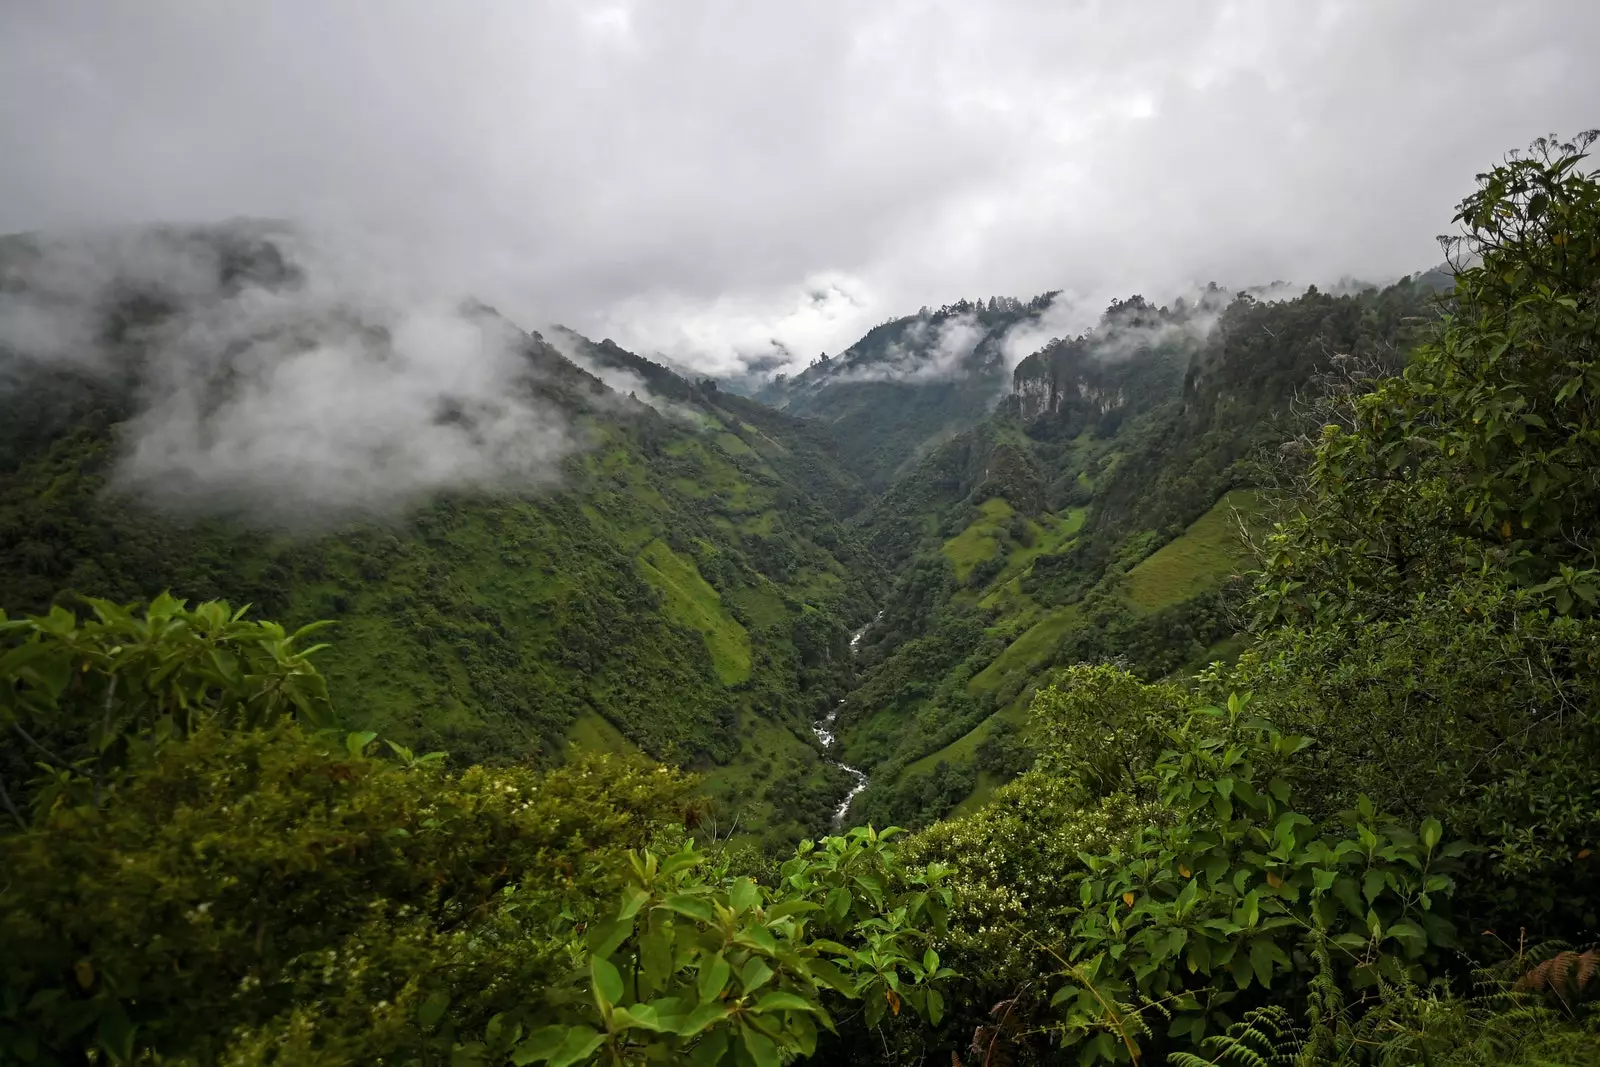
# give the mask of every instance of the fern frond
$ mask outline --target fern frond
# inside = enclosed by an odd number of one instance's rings
[[[1583,951],[1565,950],[1527,970],[1516,982],[1512,989],[1521,992],[1530,990],[1553,995],[1564,1003],[1583,995],[1600,967],[1600,947],[1593,947]]]
[[[1176,1052],[1168,1056],[1168,1064],[1174,1067],[1271,1067],[1295,1063],[1301,1052],[1302,1042],[1289,1014],[1279,1006],[1270,1005],[1247,1011],[1241,1021],[1231,1024],[1224,1033],[1203,1038],[1200,1045],[1201,1055],[1185,1052]]]

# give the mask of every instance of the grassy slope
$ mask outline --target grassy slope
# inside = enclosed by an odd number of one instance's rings
[[[1129,600],[1141,612],[1153,612],[1217,587],[1230,576],[1249,566],[1250,556],[1239,534],[1238,519],[1254,517],[1263,510],[1258,493],[1248,490],[1236,490],[1227,494],[1181,535],[1139,563],[1127,575]]]
[[[735,685],[748,679],[751,671],[750,637],[744,627],[726,611],[717,592],[703,579],[692,560],[678,554],[662,541],[654,539],[638,556],[639,566],[647,581],[662,595],[664,612],[670,620],[698,631],[703,637],[717,674],[724,685]]]
[[[979,506],[979,516],[960,533],[945,542],[941,549],[954,567],[958,581],[965,581],[972,570],[977,564],[994,558],[999,551],[1004,529],[1015,511],[1005,499],[991,498]]]
[[[1000,709],[958,739],[907,763],[892,781],[902,782],[931,773],[939,763],[970,764],[979,746],[1002,719],[1024,727],[1034,682],[1052,662],[1064,636],[1083,623],[1075,605],[1043,611],[1020,591],[1018,578],[1037,557],[1066,545],[1082,525],[1087,509],[1077,508],[1034,524],[1046,536],[1036,539],[1033,548],[1016,547],[1008,557],[1008,564],[978,602],[1001,613],[989,632],[1009,635],[1004,649],[966,684],[973,694],[994,694],[1000,701]],[[1220,587],[1224,580],[1250,565],[1249,553],[1238,534],[1237,518],[1249,519],[1262,511],[1260,495],[1247,489],[1228,493],[1178,537],[1135,565],[1127,574],[1128,610],[1145,615]],[[957,554],[975,555],[973,546],[994,542],[994,529],[1004,521],[996,501],[989,501],[973,524],[941,546],[955,564]],[[976,808],[1000,783],[987,774],[980,774],[975,791],[954,810],[959,813]],[[1193,670],[1234,651],[1226,640],[1208,650],[1204,661],[1189,665]],[[950,546],[963,546],[954,555]]]

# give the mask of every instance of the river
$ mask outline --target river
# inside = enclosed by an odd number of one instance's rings
[[[836,760],[829,760],[853,777],[854,783],[837,808],[833,821],[834,830],[841,828],[853,800],[869,786],[869,777],[865,772]],[[831,753],[836,741],[834,727],[843,702],[842,698],[825,717],[814,723],[814,732],[825,753]],[[873,619],[852,634],[849,645],[852,656],[856,651],[866,629],[882,618],[881,610]]]

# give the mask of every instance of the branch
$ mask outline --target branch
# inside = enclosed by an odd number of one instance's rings
[[[56,755],[34,738],[17,722],[13,721],[11,724],[14,730],[26,741],[36,749],[55,765],[64,769],[71,769],[69,764]]]
[[[19,827],[23,830],[28,829],[28,824],[12,800],[5,786],[3,775],[0,775],[0,801],[16,821]]]

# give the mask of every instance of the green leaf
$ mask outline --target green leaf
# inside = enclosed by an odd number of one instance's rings
[[[792,915],[822,910],[822,905],[807,900],[785,900],[766,909],[766,915],[769,923]]]
[[[756,990],[773,977],[773,970],[761,957],[752,957],[743,967],[740,976],[741,985],[746,993]]]
[[[546,1062],[552,1067],[568,1067],[589,1057],[603,1042],[605,1037],[586,1025],[568,1027],[549,1026],[536,1031],[512,1050],[511,1061],[519,1067],[532,1063]]]
[[[754,908],[758,905],[760,897],[759,891],[753,880],[747,877],[741,877],[735,881],[729,891],[729,904],[735,913],[744,913]]]
[[[718,1022],[727,1018],[730,1013],[729,1007],[721,1003],[706,1003],[697,1007],[679,1022],[676,1033],[683,1037],[692,1037]]]
[[[612,1024],[615,1029],[641,1029],[655,1032],[674,1031],[677,1023],[667,1024],[661,1019],[656,1008],[649,1004],[635,1004],[628,1007],[615,1009],[612,1016]]]
[[[510,1060],[517,1067],[524,1067],[528,1064],[547,1061],[555,1056],[566,1038],[569,1028],[565,1026],[549,1025],[534,1031],[525,1039],[516,1045],[510,1053]]]
[[[694,851],[692,845],[686,845],[682,850],[662,862],[659,873],[661,877],[666,877],[704,862],[706,857]]]
[[[713,1030],[703,1035],[695,1045],[688,1058],[689,1062],[696,1067],[713,1067],[722,1062],[729,1047],[731,1035],[727,1028]]]
[[[1427,948],[1427,935],[1421,927],[1409,920],[1399,920],[1389,927],[1387,934],[1401,942],[1408,956],[1417,957]]]
[[[1270,988],[1272,974],[1273,952],[1273,946],[1270,941],[1263,939],[1257,939],[1252,943],[1249,954],[1251,966],[1254,971],[1256,979],[1263,989]]]
[[[829,918],[836,923],[840,922],[849,914],[852,904],[851,895],[847,889],[840,887],[831,891],[826,898],[826,911]]]
[[[815,980],[848,997],[856,997],[856,986],[836,966],[825,958],[816,957],[805,960],[805,968]]]
[[[638,886],[631,886],[624,890],[622,905],[617,916],[618,919],[627,920],[637,914],[643,904],[649,899],[650,895],[648,891]]]
[[[791,991],[781,990],[774,990],[763,995],[751,1010],[758,1014],[762,1014],[774,1011],[796,1011],[815,1012],[820,1011],[820,1006]]]
[[[1430,816],[1424,819],[1421,825],[1421,839],[1425,849],[1430,852],[1435,848],[1442,836],[1442,827],[1439,820]]]
[[[608,957],[632,934],[635,924],[635,917],[629,917],[624,919],[610,920],[596,923],[592,925],[586,935],[586,943],[592,954],[602,957]]]
[[[363,731],[361,732],[352,732],[347,735],[345,742],[347,750],[350,756],[359,758],[370,743],[377,738],[377,733],[373,731]]]
[[[944,1008],[944,1003],[942,995],[937,989],[929,988],[927,992],[927,999],[926,1003],[929,1023],[934,1026],[938,1026],[943,1016]]]
[[[671,975],[673,968],[673,935],[670,926],[665,924],[656,924],[638,939],[638,955],[642,979],[647,988],[653,991],[661,989]]]
[[[451,1000],[450,996],[442,990],[436,990],[427,997],[418,1009],[417,1018],[419,1025],[425,1029],[431,1029],[442,1017]]]
[[[731,967],[721,953],[717,953],[702,962],[698,980],[699,999],[703,1002],[711,1001],[719,997],[726,985],[731,974]]]
[[[758,1067],[780,1067],[780,1057],[776,1044],[768,1037],[750,1028],[745,1028],[742,1032],[741,1036],[745,1049]]]
[[[1364,916],[1366,909],[1361,900],[1355,879],[1348,875],[1340,875],[1335,881],[1333,888],[1334,895],[1345,907],[1351,915],[1359,918]]]
[[[594,993],[603,1010],[621,1001],[624,993],[624,985],[618,968],[608,960],[598,956],[590,956],[590,970]]]
[[[713,922],[716,915],[711,903],[703,898],[684,895],[671,895],[664,900],[662,906],[670,910],[701,922]]]

